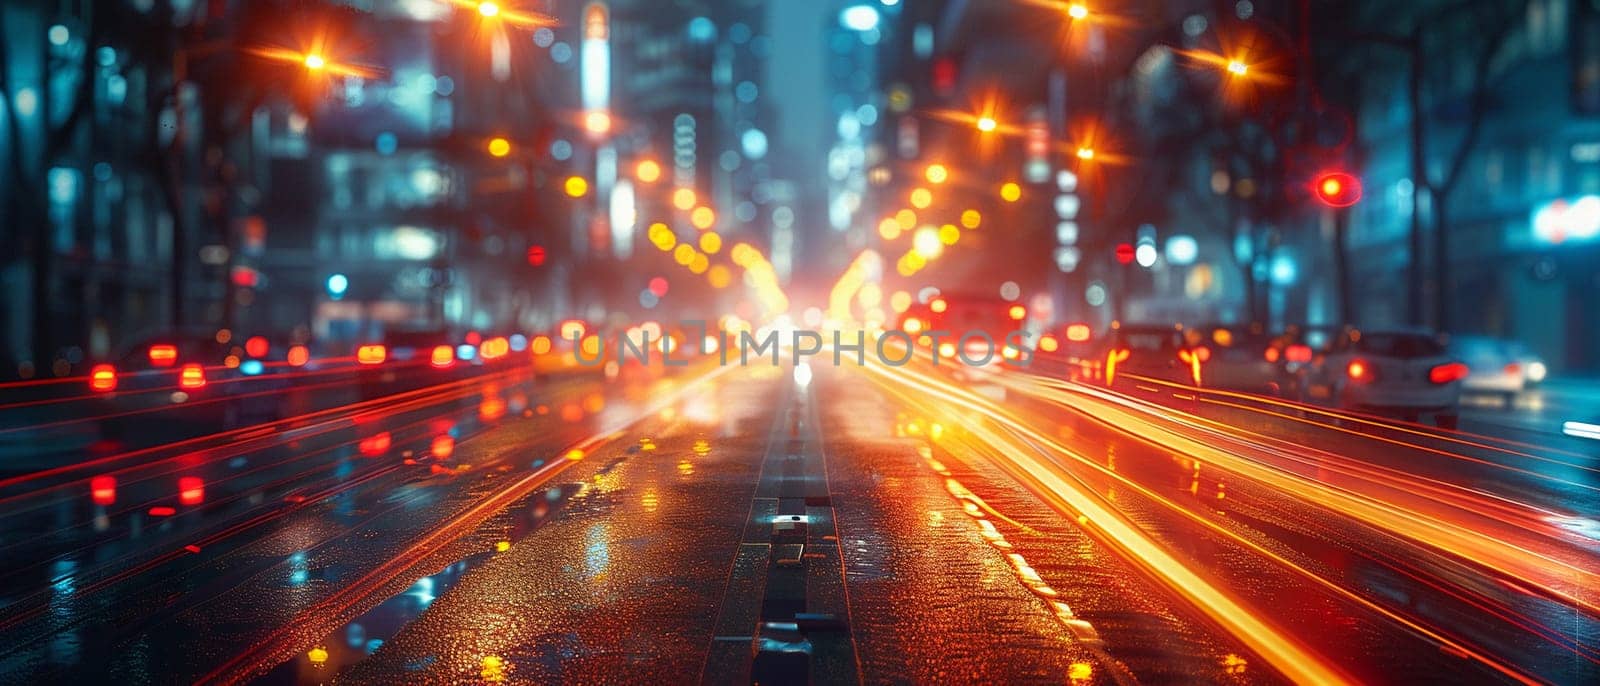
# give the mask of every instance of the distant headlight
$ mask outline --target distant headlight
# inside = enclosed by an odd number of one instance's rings
[[[1536,383],[1541,381],[1547,376],[1547,369],[1545,364],[1541,362],[1536,361],[1527,364],[1526,376],[1528,380]]]

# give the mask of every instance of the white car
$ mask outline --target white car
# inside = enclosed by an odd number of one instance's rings
[[[1441,428],[1454,429],[1457,423],[1462,381],[1468,374],[1468,366],[1450,356],[1443,341],[1433,333],[1418,331],[1363,331],[1351,329],[1338,336],[1325,356],[1310,369],[1303,389],[1305,401],[1347,409],[1393,415],[1412,421],[1430,413]]]

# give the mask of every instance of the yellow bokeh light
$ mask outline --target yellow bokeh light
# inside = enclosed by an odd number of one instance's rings
[[[956,226],[949,224],[941,226],[938,233],[938,237],[941,243],[945,245],[954,245],[959,241],[960,235],[960,231]]]
[[[1021,196],[1021,186],[1014,182],[1006,182],[1001,187],[1000,192],[1001,198],[1007,202],[1015,202],[1019,200]]]
[[[636,167],[635,173],[638,180],[644,183],[653,183],[660,179],[662,171],[660,165],[655,161],[650,159],[646,159],[639,162]]]
[[[980,212],[975,209],[969,209],[962,212],[960,219],[961,225],[968,229],[976,229],[980,226],[982,217]]]
[[[878,227],[878,231],[880,235],[884,240],[889,241],[895,240],[902,233],[902,229],[896,219],[892,217],[887,217],[881,221]]]
[[[891,295],[890,300],[891,309],[897,313],[902,313],[909,309],[914,297],[908,291],[897,291]]]
[[[685,243],[677,245],[674,254],[674,259],[678,264],[687,266],[693,260],[697,253],[691,245]]]
[[[731,284],[732,280],[732,276],[731,271],[725,265],[715,265],[710,268],[707,275],[709,283],[715,288],[720,289],[725,288]]]
[[[703,254],[697,253],[689,264],[687,265],[691,272],[698,274],[703,274],[708,270],[710,265],[708,257]]]
[[[694,207],[697,201],[697,197],[695,191],[689,188],[680,188],[674,191],[672,198],[673,204],[677,209],[687,211]]]
[[[910,203],[914,208],[921,209],[925,209],[931,205],[933,198],[930,190],[923,188],[917,188],[910,192],[909,199]]]
[[[582,176],[571,176],[565,182],[564,190],[569,197],[576,198],[582,197],[587,194],[588,188],[588,182]]]
[[[709,229],[715,224],[715,213],[710,207],[701,206],[693,209],[691,213],[691,223],[697,228],[703,230]]]
[[[509,141],[502,137],[495,137],[488,142],[487,149],[490,155],[497,158],[505,157],[510,153],[511,145]]]
[[[943,184],[948,178],[948,170],[944,165],[935,163],[927,167],[925,171],[925,177],[927,181],[933,184]]]
[[[902,209],[897,212],[894,218],[902,231],[910,231],[915,227],[918,219],[916,213],[909,209]]]
[[[714,232],[708,232],[701,235],[699,241],[700,249],[707,254],[715,254],[719,252],[722,245],[721,236]]]

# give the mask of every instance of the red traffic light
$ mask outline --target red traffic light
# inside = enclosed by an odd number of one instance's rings
[[[1126,265],[1131,264],[1135,258],[1135,249],[1133,245],[1129,243],[1119,243],[1115,249],[1115,257],[1119,264]]]
[[[1317,176],[1313,183],[1312,191],[1317,200],[1327,206],[1339,208],[1352,206],[1360,200],[1362,192],[1360,180],[1351,174],[1340,172],[1329,172]]]
[[[526,258],[529,265],[536,267],[542,266],[546,259],[546,251],[544,247],[539,245],[535,245],[528,248],[526,254]]]

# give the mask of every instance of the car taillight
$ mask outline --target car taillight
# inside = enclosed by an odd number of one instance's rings
[[[1178,354],[1179,360],[1185,365],[1189,367],[1193,381],[1197,387],[1201,385],[1201,364],[1209,358],[1210,354],[1209,349],[1203,346],[1197,346],[1191,349],[1179,349]]]
[[[1024,306],[1020,305],[1012,305],[1007,312],[1010,318],[1016,321],[1020,321],[1026,317],[1026,310]]]
[[[497,337],[483,340],[479,347],[479,355],[485,360],[493,360],[505,356],[509,351],[509,343],[507,339],[503,337]]]
[[[179,376],[179,387],[186,389],[196,389],[204,387],[207,382],[202,365],[191,363],[183,366],[180,371]]]
[[[916,333],[921,331],[923,327],[921,320],[915,317],[909,317],[903,322],[902,329],[908,333]]]
[[[1302,363],[1310,362],[1313,356],[1312,350],[1309,346],[1300,344],[1290,345],[1285,352],[1285,357],[1289,362]]]
[[[431,354],[431,363],[433,367],[440,368],[446,368],[452,365],[455,359],[454,349],[448,345],[440,345],[434,347]]]
[[[115,504],[116,500],[116,490],[117,482],[114,476],[105,475],[93,477],[90,481],[91,499],[93,504],[104,506]]]
[[[1429,370],[1429,381],[1436,384],[1444,384],[1458,381],[1466,377],[1469,371],[1467,365],[1459,362],[1453,362],[1435,366]]]
[[[1079,323],[1069,325],[1066,329],[1066,335],[1068,340],[1074,342],[1084,342],[1089,340],[1092,332],[1090,328],[1087,324]]]
[[[1346,371],[1348,378],[1352,381],[1360,383],[1370,382],[1375,375],[1374,371],[1365,360],[1352,360],[1347,366]]]
[[[115,369],[111,364],[99,364],[92,368],[89,382],[91,389],[97,392],[109,392],[116,389],[118,381]]]
[[[1504,366],[1504,373],[1510,375],[1521,375],[1522,371],[1520,363],[1513,362]]]
[[[175,346],[167,344],[159,344],[150,346],[147,354],[150,364],[155,367],[168,367],[174,365],[177,359],[177,351]]]
[[[361,345],[357,351],[357,359],[358,363],[368,365],[374,365],[383,363],[387,357],[387,350],[385,346],[380,344]]]
[[[1043,352],[1055,352],[1059,346],[1057,339],[1052,335],[1046,335],[1041,336],[1038,347]]]
[[[309,360],[310,355],[307,347],[303,345],[297,345],[290,347],[286,354],[286,360],[289,365],[298,367],[306,364]]]
[[[1281,354],[1277,347],[1268,347],[1264,352],[1264,358],[1267,362],[1272,363],[1278,362]]]
[[[1117,364],[1130,358],[1131,352],[1128,348],[1119,348],[1108,351],[1104,368],[1105,381],[1107,386],[1111,386],[1114,382]]]
[[[258,358],[266,356],[270,349],[270,343],[264,336],[253,336],[247,340],[244,347],[246,352],[249,356]]]
[[[204,481],[199,477],[193,476],[183,476],[178,479],[179,499],[181,505],[197,505],[204,502]]]

